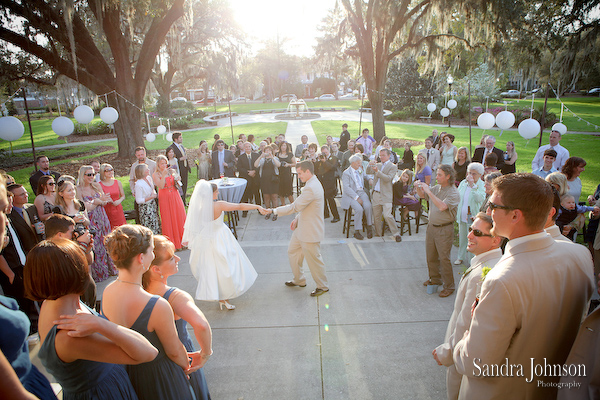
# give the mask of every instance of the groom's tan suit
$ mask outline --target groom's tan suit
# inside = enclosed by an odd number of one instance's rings
[[[293,284],[304,286],[306,282],[302,265],[305,257],[313,278],[317,284],[317,288],[328,290],[328,285],[323,261],[320,251],[320,243],[324,237],[324,189],[315,174],[306,183],[301,193],[292,204],[275,208],[276,215],[288,215],[294,213],[299,213],[296,217],[297,226],[293,233],[288,249],[288,254],[291,268],[294,276]]]

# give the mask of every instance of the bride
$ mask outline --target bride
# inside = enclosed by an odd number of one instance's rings
[[[257,205],[244,203],[238,204],[217,200],[218,192],[218,186],[201,179],[196,185],[190,200],[182,241],[191,251],[189,262],[193,274],[198,281],[195,298],[199,300],[212,301],[219,301],[220,309],[234,310],[235,306],[229,303],[228,299],[238,297],[247,291],[255,281],[257,274],[250,261],[229,229],[223,222],[224,212],[238,210],[246,211],[256,209],[264,216],[268,212],[262,207]]]

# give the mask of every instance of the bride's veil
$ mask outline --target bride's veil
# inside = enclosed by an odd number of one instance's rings
[[[213,193],[212,186],[207,180],[199,180],[196,184],[189,203],[188,211],[184,228],[184,232],[182,242],[191,242],[195,237],[202,236],[212,237],[212,223],[214,219],[213,208]]]

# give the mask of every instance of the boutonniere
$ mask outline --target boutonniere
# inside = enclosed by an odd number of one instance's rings
[[[486,266],[484,266],[483,268],[482,266],[481,281],[484,281],[487,275],[491,270],[493,268]]]

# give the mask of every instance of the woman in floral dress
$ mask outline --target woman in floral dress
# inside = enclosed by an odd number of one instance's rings
[[[79,169],[77,192],[77,198],[85,204],[90,222],[90,229],[95,230],[94,235],[94,261],[90,267],[90,271],[95,282],[100,282],[107,279],[109,276],[116,275],[117,271],[104,246],[104,237],[111,232],[111,227],[110,222],[103,206],[112,201],[110,195],[104,193],[100,185],[95,180],[95,173],[92,166],[83,166]]]
[[[210,180],[210,177],[211,155],[208,150],[208,146],[206,141],[202,140],[199,145],[197,164],[198,174],[198,179]]]

